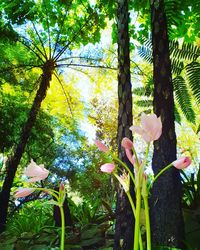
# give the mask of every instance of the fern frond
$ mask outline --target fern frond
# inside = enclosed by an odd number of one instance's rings
[[[152,100],[139,100],[135,102],[136,105],[140,107],[151,107],[153,104]]]
[[[153,89],[151,89],[147,86],[143,87],[138,87],[133,89],[132,93],[138,96],[144,96],[148,97],[151,96],[153,91],[151,90]]]
[[[170,52],[171,56],[179,60],[181,59],[184,60],[196,61],[197,59],[200,55],[200,48],[197,46],[193,44],[189,43],[184,43],[183,42],[182,47],[179,47],[177,40],[176,42],[170,42]]]
[[[192,92],[196,99],[199,104],[200,102],[200,63],[196,62],[192,62],[186,66],[186,74],[188,78],[188,82],[191,88]]]
[[[187,87],[185,81],[181,76],[178,76],[173,79],[173,85],[176,98],[177,101],[184,115],[189,122],[195,123],[195,114],[192,108],[191,99],[190,95],[189,95]]]
[[[180,124],[181,124],[181,118],[180,114],[176,105],[174,105],[174,111],[175,121]]]
[[[138,46],[137,48],[139,56],[145,60],[149,63],[152,64],[153,62],[152,51],[151,47],[148,47],[144,45],[145,46]]]
[[[184,67],[184,63],[181,61],[175,60],[177,59],[172,59],[171,62],[171,67],[172,73],[176,75],[180,75]]]
[[[167,19],[168,27],[170,29],[172,25],[178,26],[179,23],[181,19],[181,16],[177,16],[177,9],[180,9],[181,3],[183,1],[179,0],[165,0],[165,11]]]
[[[152,97],[153,93],[153,87],[154,89],[153,82],[153,76],[149,76],[146,82],[145,81],[145,85],[144,87],[140,87],[134,88],[133,89],[132,93],[138,96]]]

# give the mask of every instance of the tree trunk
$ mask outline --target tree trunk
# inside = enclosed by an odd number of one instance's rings
[[[118,21],[117,25],[118,31],[118,99],[119,103],[118,120],[118,136],[117,134],[118,152],[119,158],[127,164],[131,168],[132,168],[131,164],[126,157],[123,150],[121,146],[121,142],[124,136],[132,139],[132,134],[129,128],[132,124],[132,97],[130,77],[130,65],[129,44],[128,21],[129,17],[128,8],[128,0],[118,0]],[[118,250],[120,249],[124,249],[131,250],[133,243],[133,220],[132,211],[128,200],[123,190],[119,188],[118,192],[116,217],[115,240],[114,249]]]
[[[159,0],[161,1],[153,0],[151,6],[152,39],[153,49],[153,66],[154,88],[154,102],[153,100],[154,112],[159,116],[161,116],[163,127],[162,134],[158,141],[154,141],[154,149],[152,165],[153,169],[155,175],[163,168],[176,159],[176,138],[174,120],[174,104],[170,56],[166,17],[164,10],[164,0]],[[181,207],[181,182],[179,170],[172,168],[166,171],[155,183],[152,190],[150,199],[151,203],[151,219],[152,241],[153,245],[167,246],[172,247],[179,247],[183,249],[182,241],[184,237],[184,226]]]
[[[10,195],[10,191],[12,186],[16,171],[19,164],[24,151],[31,132],[31,130],[34,124],[39,110],[42,102],[45,98],[48,87],[49,87],[52,75],[52,72],[54,68],[54,63],[51,59],[44,64],[43,68],[43,72],[40,85],[35,98],[29,114],[29,116],[25,125],[22,132],[20,140],[14,152],[13,156],[11,156],[7,162],[6,168],[7,170],[6,176],[1,190],[0,197],[0,233],[4,231],[5,229],[6,222]]]

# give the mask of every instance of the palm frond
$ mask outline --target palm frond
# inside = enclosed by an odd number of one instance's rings
[[[196,62],[192,62],[186,66],[186,74],[188,78],[188,82],[191,88],[192,92],[196,99],[199,104],[200,102],[200,63]]]
[[[173,80],[174,91],[175,93],[176,99],[182,111],[186,118],[189,122],[195,123],[195,114],[192,108],[191,98],[188,91],[184,78],[180,76],[176,76]]]

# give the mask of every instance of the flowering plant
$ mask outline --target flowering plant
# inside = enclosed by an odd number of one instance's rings
[[[61,234],[60,249],[64,250],[65,232],[65,220],[64,215],[63,204],[65,200],[66,193],[65,192],[65,187],[63,183],[60,183],[60,187],[58,192],[52,189],[40,188],[36,187],[24,188],[20,188],[16,190],[15,195],[16,198],[20,198],[25,197],[31,194],[36,191],[41,191],[46,193],[50,195],[56,199],[52,200],[47,203],[58,206],[60,210],[61,218],[61,230],[62,230]],[[24,173],[27,177],[31,177],[26,180],[27,183],[32,183],[43,180],[47,178],[49,174],[49,172],[45,167],[44,169],[44,165],[37,165],[32,159],[31,162],[25,170]]]
[[[122,186],[129,200],[135,219],[134,237],[134,241],[133,250],[143,250],[143,245],[140,228],[140,223],[141,203],[143,199],[144,204],[145,214],[146,228],[147,250],[151,250],[151,232],[150,228],[149,207],[148,203],[149,191],[153,184],[160,175],[165,171],[173,166],[178,169],[182,169],[185,168],[191,164],[191,159],[188,157],[183,157],[171,163],[160,171],[154,178],[150,185],[147,187],[147,181],[148,177],[145,172],[145,168],[150,147],[150,143],[154,141],[159,139],[162,133],[162,127],[161,118],[156,116],[155,114],[149,115],[142,114],[141,119],[141,126],[131,126],[130,129],[134,133],[140,134],[147,144],[147,147],[144,159],[143,161],[140,160],[135,149],[134,144],[131,140],[127,138],[123,138],[121,144],[125,151],[127,157],[134,167],[135,176],[131,171],[127,165],[118,158],[111,154],[106,146],[101,142],[95,139],[95,144],[99,149],[107,154],[110,154],[112,158],[112,163],[106,163],[101,166],[101,171],[109,174],[113,174]],[[133,200],[130,194],[130,178],[135,186],[136,200],[136,204],[134,204]]]

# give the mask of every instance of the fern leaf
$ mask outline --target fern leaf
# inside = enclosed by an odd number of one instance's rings
[[[172,73],[176,75],[180,75],[184,67],[184,63],[181,61],[177,61],[179,60],[172,59],[171,62],[171,67]]]
[[[200,63],[196,62],[192,62],[186,66],[186,73],[188,78],[188,82],[191,88],[192,92],[196,99],[199,104],[200,102]]]
[[[144,44],[144,46],[138,46],[137,48],[139,56],[145,60],[149,63],[152,64],[153,62],[152,53],[152,49],[148,47],[147,48]]]
[[[165,0],[165,11],[167,18],[167,20],[169,28],[173,25],[177,25],[176,26],[179,24],[179,20],[181,20],[181,16],[177,16],[177,9],[180,9],[181,4],[181,0]]]
[[[181,118],[180,114],[176,105],[174,107],[174,111],[175,121],[180,124],[181,124]]]
[[[139,100],[135,102],[136,105],[140,107],[149,107],[153,105],[153,104],[152,100]]]
[[[196,61],[197,59],[200,55],[200,48],[197,46],[190,43],[183,43],[181,48],[180,46],[179,48],[178,42],[174,42],[170,41],[170,53],[172,57],[177,59],[180,60],[180,59],[182,60],[186,59],[184,60]]]
[[[173,85],[176,98],[177,101],[184,115],[189,122],[195,123],[195,114],[192,108],[191,99],[190,95],[189,95],[187,87],[185,83],[185,80],[180,76],[178,76],[173,79]]]

